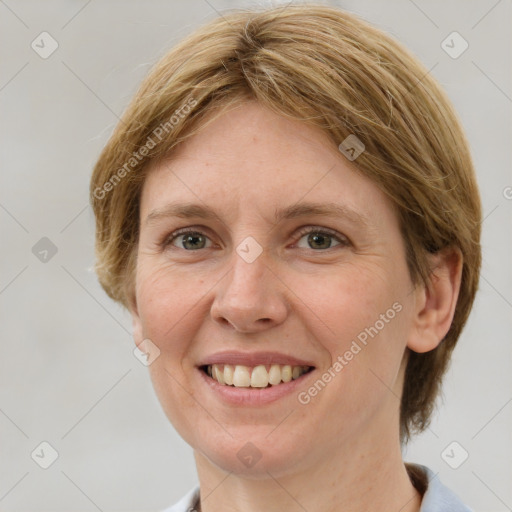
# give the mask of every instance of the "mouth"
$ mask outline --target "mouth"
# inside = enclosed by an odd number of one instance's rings
[[[255,366],[237,365],[217,363],[213,364],[205,365],[199,367],[207,376],[222,386],[226,386],[240,388],[255,388],[259,389],[273,387],[277,387],[298,379],[304,375],[311,372],[314,368],[313,366],[303,365],[260,364]]]

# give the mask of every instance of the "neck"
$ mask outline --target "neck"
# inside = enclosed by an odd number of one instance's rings
[[[357,438],[331,448],[329,452],[316,457],[316,463],[307,465],[308,470],[298,470],[284,474],[274,474],[271,467],[261,471],[255,476],[240,475],[221,469],[199,452],[194,451],[201,490],[201,512],[254,512],[264,510],[269,512],[294,511],[300,512],[318,510],[326,512],[360,512],[364,511],[381,512],[392,510],[403,512],[418,512],[421,504],[421,496],[411,483],[403,461],[399,442],[386,442],[386,436],[381,437],[380,442],[370,444],[359,434]],[[375,447],[368,451],[368,446]]]

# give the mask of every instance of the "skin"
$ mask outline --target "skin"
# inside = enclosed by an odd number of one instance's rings
[[[229,110],[182,144],[172,158],[151,168],[142,191],[135,299],[132,309],[135,343],[149,338],[160,350],[160,355],[149,367],[152,381],[164,411],[181,436],[193,447],[199,477],[202,511],[364,511],[419,511],[421,497],[409,480],[402,458],[399,440],[399,406],[407,348],[421,352],[434,349],[449,329],[460,285],[461,255],[455,249],[432,257],[436,275],[430,287],[413,287],[407,267],[404,246],[395,212],[389,199],[345,158],[322,131],[278,115],[252,101]],[[208,355],[224,350],[277,351],[311,361],[315,369],[299,390],[305,391],[347,351],[359,333],[373,325],[397,301],[403,308],[306,406],[298,402],[296,393],[259,407],[227,405],[206,386],[196,366]],[[341,217],[310,215],[273,222],[274,211],[304,201],[323,204],[329,202],[347,206],[368,218],[367,228]],[[173,202],[190,202],[213,208],[218,218],[183,218],[153,215]],[[248,264],[235,250],[250,235],[264,250],[254,262]],[[186,236],[169,238],[176,229],[190,227],[206,236],[198,249],[183,245]],[[262,458],[250,468],[241,463],[236,453],[249,441],[256,446]],[[338,235],[312,247],[308,234],[299,234],[300,228],[333,229]]]

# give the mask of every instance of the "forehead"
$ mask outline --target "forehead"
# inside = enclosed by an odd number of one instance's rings
[[[156,210],[161,210],[173,202],[194,203],[235,216],[249,209],[270,219],[284,209],[303,202],[336,205],[353,211],[379,225],[387,214],[393,216],[391,202],[369,179],[364,176],[339,152],[335,143],[322,131],[299,121],[281,116],[254,102],[248,102],[226,112],[213,120],[179,146],[169,159],[150,168],[143,189],[141,209],[141,221]]]

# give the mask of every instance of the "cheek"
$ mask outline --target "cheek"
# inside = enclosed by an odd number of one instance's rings
[[[342,388],[347,402],[367,401],[373,396],[376,400],[387,387],[394,388],[405,347],[408,317],[406,300],[407,292],[406,281],[395,279],[399,275],[390,268],[373,264],[366,265],[348,265],[338,269],[329,275],[300,277],[297,286],[304,301],[302,317],[308,319],[308,329],[325,352],[332,367],[338,360],[336,384],[331,389]]]
[[[312,275],[296,274],[294,290],[303,302],[302,306],[303,316],[310,319],[310,327],[312,331],[318,333],[318,340],[329,340],[330,351],[345,349],[346,342],[356,338],[359,333],[372,326],[379,320],[381,314],[385,315],[395,302],[399,302],[402,293],[401,288],[394,283],[389,269],[380,267],[372,263],[364,265],[346,265],[334,268],[329,272]],[[388,316],[395,316],[396,311],[392,310]],[[387,329],[391,322],[385,324]],[[377,327],[382,327],[380,321]]]
[[[148,368],[153,386],[164,411],[170,421],[186,441],[192,444],[196,442],[192,436],[196,429],[194,422],[198,415],[197,404],[194,400],[189,381],[192,362],[189,357],[191,344],[200,321],[200,301],[204,291],[200,279],[190,278],[180,278],[168,266],[143,260],[137,269],[137,305],[144,337],[154,342],[160,348],[160,355]]]
[[[161,351],[177,353],[186,350],[186,342],[198,325],[198,313],[201,307],[201,300],[204,295],[204,282],[199,278],[189,276],[182,278],[175,272],[163,265],[142,264],[137,270],[137,301],[140,318],[145,337],[149,338],[157,344]]]
[[[307,319],[307,329],[312,335],[314,344],[320,345],[325,355],[326,363],[316,381],[299,396],[299,403],[305,405],[303,410],[320,417],[331,417],[334,410],[339,411],[346,421],[328,426],[333,436],[350,435],[352,426],[370,422],[388,406],[394,412],[399,405],[399,383],[397,378],[405,345],[406,313],[403,295],[404,285],[396,280],[390,266],[371,264],[343,265],[326,275],[320,273],[314,276],[296,275],[296,292],[304,302],[299,313],[303,320]]]

